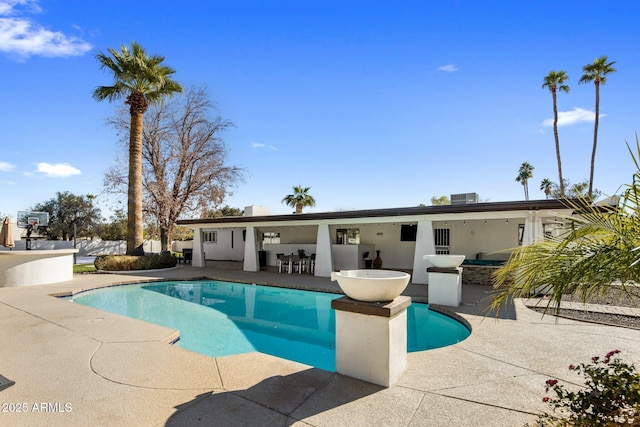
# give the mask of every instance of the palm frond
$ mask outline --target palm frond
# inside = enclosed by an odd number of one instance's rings
[[[94,90],[93,97],[97,100],[104,100],[113,101],[114,99],[125,98],[135,92],[139,92],[150,102],[157,103],[165,97],[182,91],[182,86],[170,77],[176,72],[172,68],[162,64],[165,58],[159,55],[147,56],[144,48],[133,41],[130,49],[123,44],[119,50],[108,48],[109,55],[101,53],[97,54],[96,58],[100,64],[101,69],[108,69],[111,73],[115,83],[111,86],[100,86]]]
[[[629,150],[638,171],[633,175],[633,183],[627,186],[618,205],[614,206],[594,204],[590,198],[585,197],[563,201],[573,212],[572,216],[562,218],[566,226],[562,234],[528,246],[515,248],[506,264],[493,275],[494,293],[489,309],[497,314],[499,309],[514,298],[525,298],[542,293],[548,296],[546,310],[552,307],[558,310],[563,297],[569,294],[578,295],[585,303],[591,296],[600,294],[617,285],[620,291],[638,296],[638,287],[628,285],[640,282],[640,142],[637,136],[635,153],[629,146]]]

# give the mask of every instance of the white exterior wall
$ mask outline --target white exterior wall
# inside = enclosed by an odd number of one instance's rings
[[[280,233],[280,244],[315,244],[317,237],[317,226],[301,226],[297,227],[289,226],[271,229],[267,231],[272,231]]]
[[[413,257],[415,250],[415,242],[411,241],[400,241],[402,223],[382,223],[380,224],[369,224],[351,227],[360,229],[360,242],[366,244],[370,244],[375,246],[374,252],[370,254],[371,259],[375,259],[376,255],[375,251],[380,250],[380,258],[383,260],[382,269],[413,269]]]
[[[488,253],[514,248],[518,246],[518,224],[524,224],[524,218],[520,219],[513,219],[508,222],[502,219],[494,220],[475,220],[449,222],[445,226],[443,221],[434,223],[434,228],[450,228],[450,254],[456,254],[465,255],[467,259],[475,259],[479,252]]]
[[[243,240],[243,228],[221,229],[214,230],[210,228],[206,228],[202,231],[217,231],[217,242],[203,242],[203,248],[206,260],[231,261],[242,261],[244,258],[245,243]]]

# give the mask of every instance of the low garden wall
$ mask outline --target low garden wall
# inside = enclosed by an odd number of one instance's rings
[[[22,250],[2,251],[0,254],[0,287],[7,287],[37,285],[62,282],[73,279],[73,268],[74,254],[78,251],[74,249],[58,249],[56,250]]]
[[[78,256],[117,255],[122,255],[126,253],[126,241],[86,240],[77,240],[76,247]],[[40,240],[32,239],[31,244],[32,250],[47,250],[74,249],[73,241],[59,240]],[[159,240],[146,240],[143,245],[145,253],[157,253],[161,252],[161,244]],[[172,243],[171,250],[181,252],[184,247],[191,248],[193,241],[177,241]],[[26,241],[24,240],[15,240],[15,244],[14,251],[26,250]],[[10,250],[0,245],[0,251]]]

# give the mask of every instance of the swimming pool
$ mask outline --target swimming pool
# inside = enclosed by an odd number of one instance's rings
[[[215,357],[258,351],[335,372],[335,314],[331,307],[331,301],[344,295],[219,281],[202,280],[198,281],[170,281],[118,286],[83,292],[69,299],[73,302],[180,330],[180,340],[177,345],[192,351]],[[465,339],[471,333],[463,324],[445,315],[428,309],[426,304],[412,303],[407,312],[408,351],[421,351],[450,345]]]

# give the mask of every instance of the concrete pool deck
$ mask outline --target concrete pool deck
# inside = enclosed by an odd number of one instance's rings
[[[0,425],[25,426],[159,426],[252,425],[313,426],[458,426],[468,425],[515,426],[535,422],[536,414],[543,409],[544,382],[549,378],[582,383],[566,368],[618,348],[624,361],[640,362],[640,331],[541,316],[518,301],[497,319],[482,317],[482,299],[487,296],[487,287],[464,286],[462,305],[454,311],[473,326],[471,337],[453,346],[409,354],[407,370],[396,385],[386,389],[326,371],[259,353],[213,358],[201,355],[167,344],[177,335],[174,330],[52,298],[51,294],[135,281],[202,277],[337,291],[337,284],[324,278],[262,272],[258,273],[183,266],[175,269],[146,274],[77,274],[72,281],[54,284],[0,289]],[[426,297],[426,286],[410,285],[406,293],[417,300]],[[5,378],[16,383],[4,389]]]

